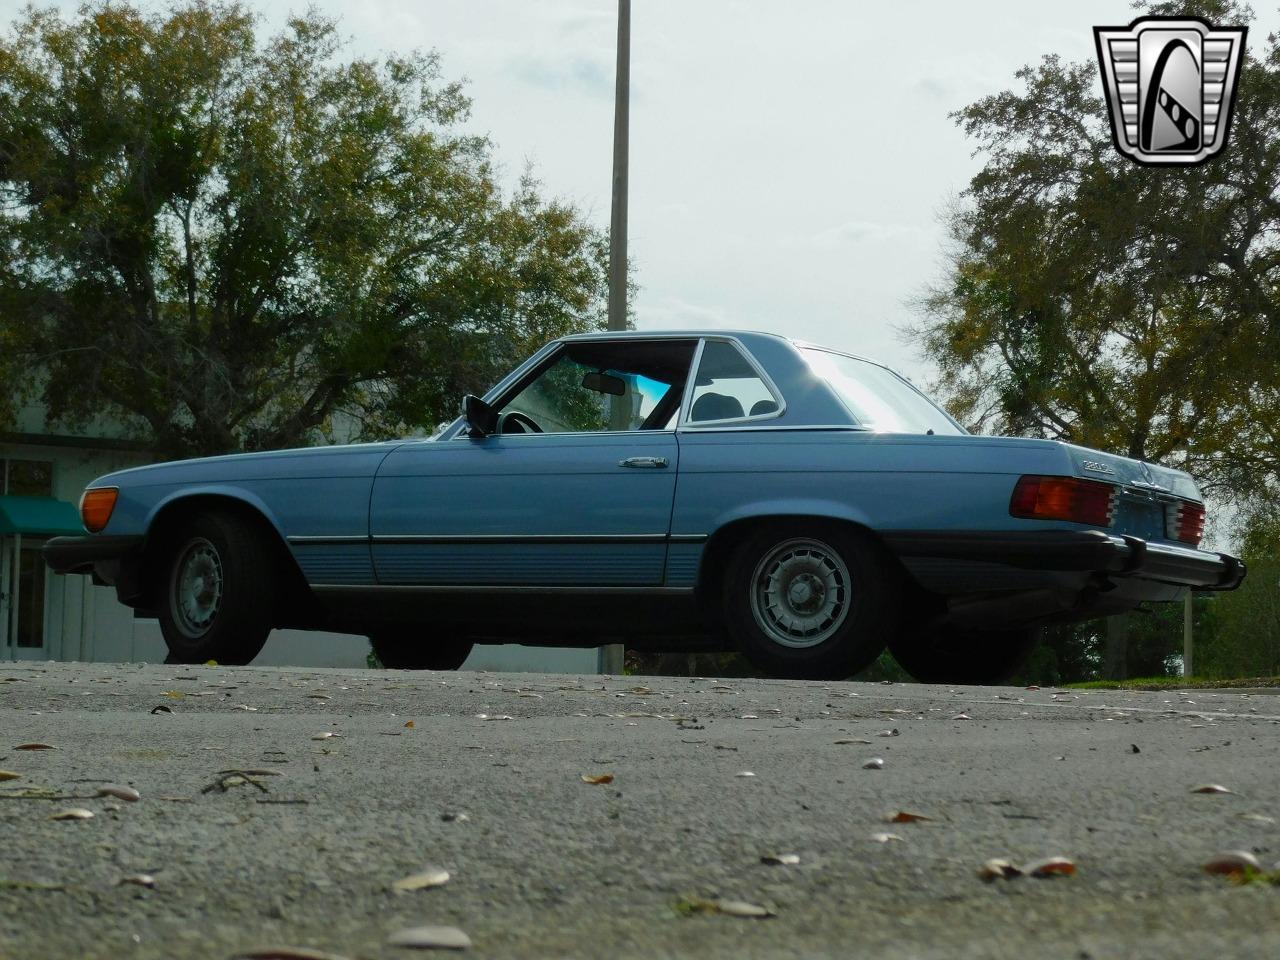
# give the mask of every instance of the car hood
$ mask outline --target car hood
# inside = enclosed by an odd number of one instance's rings
[[[371,475],[388,453],[407,442],[425,442],[394,440],[380,442],[290,449],[236,454],[172,461],[126,469],[99,477],[90,486],[142,486],[197,481],[220,481],[257,479],[279,476],[297,477]]]

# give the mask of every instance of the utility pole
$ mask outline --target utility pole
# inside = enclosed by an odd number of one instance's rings
[[[610,242],[608,310],[608,330],[621,331],[627,329],[627,216],[628,198],[630,22],[631,0],[619,0],[617,46]],[[599,662],[602,673],[621,674],[624,668],[625,653],[623,644],[610,644],[601,648]],[[610,429],[625,430],[630,422],[630,396],[612,396]]]
[[[608,311],[608,329],[612,331],[625,330],[627,325],[627,232],[628,198],[630,20],[631,0],[619,0],[616,75],[616,89],[614,127]]]

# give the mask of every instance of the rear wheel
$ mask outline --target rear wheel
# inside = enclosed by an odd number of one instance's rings
[[[1041,637],[1041,629],[1037,627],[1002,629],[961,628],[954,626],[920,627],[904,631],[889,643],[890,651],[900,666],[920,682],[971,685],[993,685],[1002,683],[1018,672]]]
[[[468,639],[434,638],[421,631],[413,630],[382,630],[369,635],[369,640],[378,659],[385,667],[393,669],[434,670],[455,670],[460,668],[472,651],[474,644]]]
[[[252,526],[224,513],[204,513],[189,518],[174,531],[157,572],[157,613],[162,634],[169,649],[168,662],[192,664],[214,660],[221,664],[243,665],[252,661],[260,652],[272,627],[277,569],[273,554]]]
[[[725,580],[724,613],[729,632],[743,654],[756,666],[776,676],[800,679],[843,679],[869,666],[882,651],[897,618],[898,579],[877,545],[869,539],[837,526],[808,522],[772,523],[753,532],[736,550]]]

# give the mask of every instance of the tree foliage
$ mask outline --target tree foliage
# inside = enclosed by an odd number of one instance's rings
[[[72,20],[28,8],[0,45],[0,385],[0,420],[25,400],[20,383],[40,393],[53,423],[77,424],[101,413],[124,422],[161,452],[178,455],[301,444],[343,412],[355,416],[367,436],[451,420],[461,393],[486,386],[499,372],[552,336],[602,325],[606,242],[571,206],[546,200],[528,177],[510,197],[498,189],[486,140],[460,131],[470,106],[459,85],[445,81],[434,53],[346,60],[334,23],[313,12],[293,19],[279,35],[260,40],[253,16],[237,4],[186,2],[154,16],[121,2],[85,7]]]
[[[954,115],[986,161],[946,217],[952,242],[947,278],[926,297],[924,322],[912,333],[941,371],[940,386],[954,414],[977,429],[1062,439],[1192,470],[1210,491],[1249,494],[1280,476],[1280,80],[1280,49],[1275,38],[1252,37],[1239,86],[1234,121],[1226,151],[1209,163],[1187,169],[1138,167],[1114,149],[1096,63],[1067,63],[1051,55],[1017,73],[1022,88],[985,97]],[[1151,12],[1201,15],[1216,23],[1244,24],[1252,14],[1231,1],[1155,6]]]

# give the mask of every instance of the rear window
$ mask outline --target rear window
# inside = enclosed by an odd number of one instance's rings
[[[859,425],[878,432],[919,434],[960,435],[964,433],[931,401],[904,380],[886,368],[871,362],[819,349],[801,348],[801,352],[814,372],[828,383],[844,402]]]

